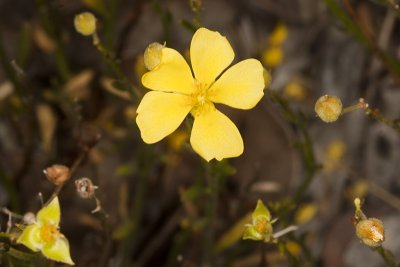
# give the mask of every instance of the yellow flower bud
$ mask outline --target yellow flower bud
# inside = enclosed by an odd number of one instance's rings
[[[320,118],[325,122],[333,122],[337,120],[341,114],[342,112],[342,103],[340,99],[338,97],[334,96],[325,95],[320,97],[317,101],[315,105],[315,111]]]
[[[93,35],[96,31],[96,23],[97,19],[96,18],[92,13],[88,12],[84,12],[79,14],[75,16],[74,22],[75,28],[79,33],[85,36],[88,36]]]
[[[273,68],[278,66],[282,63],[284,56],[284,52],[281,46],[274,46],[265,50],[262,55],[262,61],[264,65],[270,68]]]
[[[69,168],[63,165],[60,165],[56,164],[49,167],[44,170],[43,171],[50,182],[56,185],[59,185],[65,183],[70,177]]]
[[[377,247],[381,245],[384,240],[384,227],[382,221],[378,219],[374,218],[370,218],[363,220],[359,221],[356,225],[356,234],[365,245],[372,247]]]
[[[288,29],[285,24],[279,23],[275,28],[268,40],[268,43],[273,46],[279,46],[283,44],[284,43],[288,36]]]
[[[155,42],[153,43],[151,43],[146,49],[144,53],[144,63],[146,68],[150,71],[157,67],[161,62],[162,58],[162,49],[165,47],[159,43]]]

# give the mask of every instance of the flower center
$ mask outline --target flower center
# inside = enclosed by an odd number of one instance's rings
[[[191,95],[193,108],[191,112],[194,117],[199,116],[200,114],[205,112],[209,110],[214,107],[213,103],[208,99],[208,93],[209,85],[205,83],[200,82],[196,80],[195,81],[195,92]]]
[[[56,226],[52,224],[46,223],[40,229],[40,239],[45,243],[54,243],[56,239],[60,234]]]
[[[263,235],[266,235],[268,231],[267,227],[269,222],[268,221],[266,217],[262,216],[258,216],[255,221],[254,225],[257,232]]]

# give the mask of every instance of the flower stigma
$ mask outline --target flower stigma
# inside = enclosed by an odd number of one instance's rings
[[[191,114],[195,117],[196,117],[202,114],[203,114],[213,108],[214,108],[214,104],[209,100],[209,95],[210,91],[209,90],[210,86],[208,84],[195,80],[195,92],[191,94],[191,100],[193,108],[192,107]]]

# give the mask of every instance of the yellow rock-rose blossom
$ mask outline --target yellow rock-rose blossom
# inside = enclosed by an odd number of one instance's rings
[[[237,128],[231,120],[215,108],[215,103],[219,103],[240,109],[251,109],[258,103],[263,96],[264,85],[263,66],[257,59],[246,59],[226,69],[232,62],[234,58],[234,51],[226,38],[218,33],[201,27],[195,33],[192,39],[190,49],[190,55],[193,72],[181,54],[175,50],[167,47],[163,47],[161,61],[156,67],[142,76],[142,84],[152,90],[144,96],[138,108],[136,121],[139,127],[143,141],[151,144],[159,141],[176,130],[189,113],[194,117],[193,127],[191,133],[190,142],[195,152],[208,161],[214,159],[221,160],[225,158],[236,157],[243,153],[243,140]]]
[[[40,210],[37,214],[36,219],[33,224],[28,225],[23,231],[17,241],[35,252],[41,251],[45,257],[52,260],[72,265],[74,265],[70,255],[69,243],[65,236],[59,232],[60,210],[59,202],[56,196],[48,205]]]

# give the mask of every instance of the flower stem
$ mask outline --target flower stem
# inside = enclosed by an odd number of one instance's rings
[[[376,251],[380,254],[387,265],[387,266],[392,267],[396,267],[397,265],[394,258],[393,254],[390,250],[386,249],[382,246],[378,246],[380,247],[376,248]]]
[[[82,162],[86,156],[87,155],[87,151],[82,151],[78,157],[75,160],[71,167],[69,172],[69,176],[73,176],[71,175],[76,171],[78,167]],[[65,184],[64,182],[56,187],[53,193],[49,199],[48,199],[44,205],[45,206],[47,206],[54,198],[58,196]],[[67,181],[69,180],[68,178]]]
[[[213,261],[213,247],[215,235],[215,224],[218,204],[219,186],[220,179],[221,177],[219,173],[215,171],[214,163],[205,165],[206,171],[206,178],[208,186],[207,190],[209,194],[208,196],[207,211],[207,216],[208,226],[205,231],[203,243],[203,260],[204,266],[214,266]]]
[[[106,61],[109,66],[115,74],[117,77],[122,83],[123,89],[127,91],[131,95],[132,99],[139,99],[141,98],[141,94],[137,88],[133,86],[131,86],[131,84],[126,76],[121,69],[118,62],[117,61],[110,51],[103,45],[97,33],[94,33],[92,37],[93,37],[93,44],[103,57]]]

